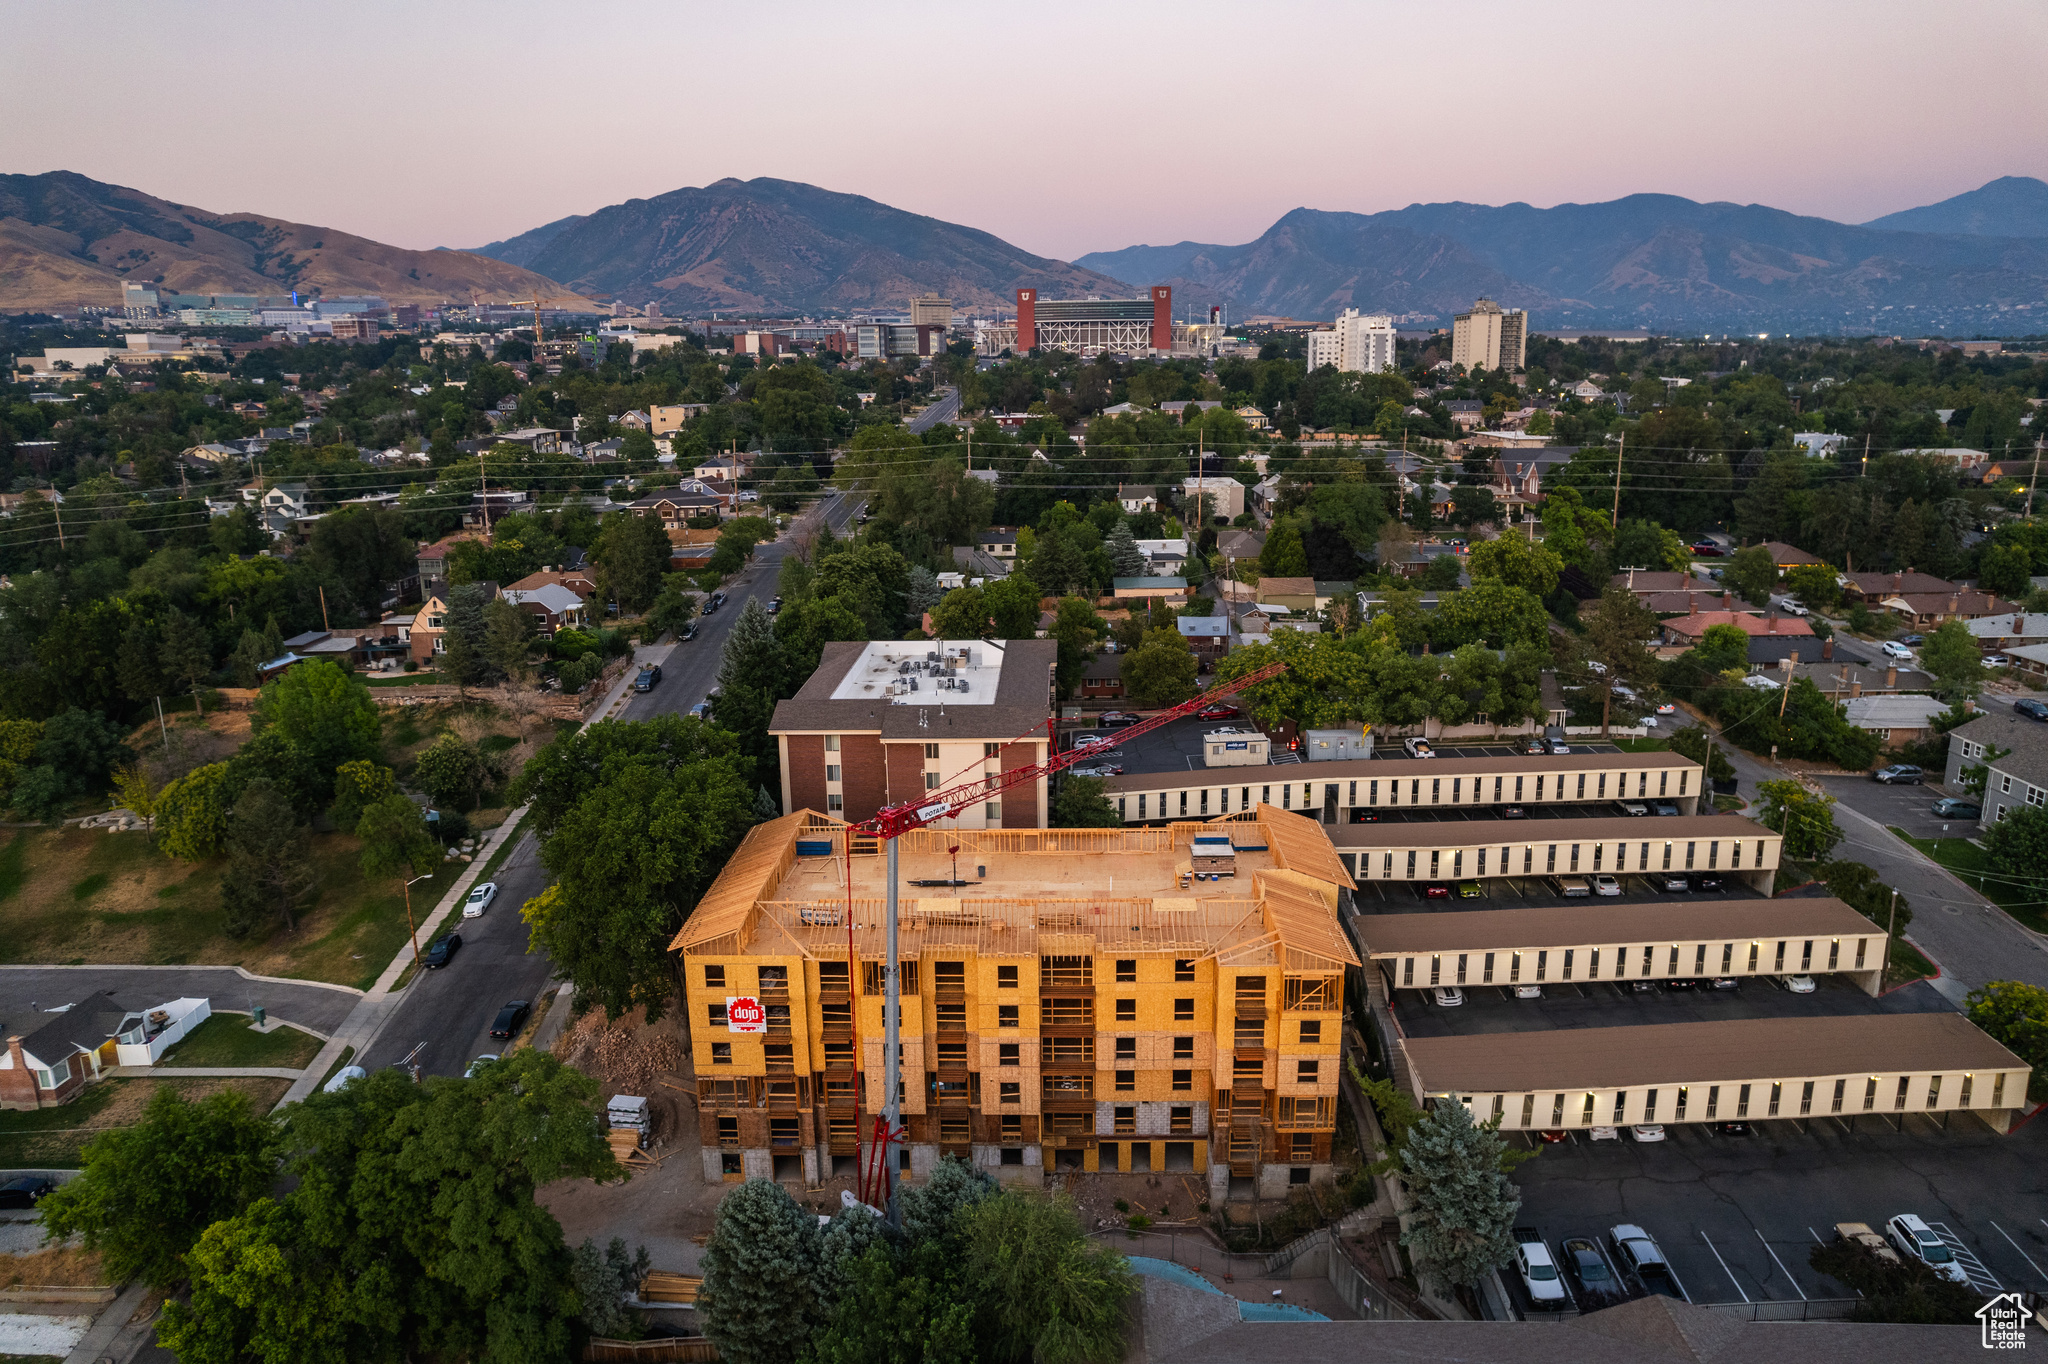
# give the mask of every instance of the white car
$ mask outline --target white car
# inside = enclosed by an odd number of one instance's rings
[[[1539,1307],[1563,1307],[1568,1300],[1561,1277],[1546,1245],[1540,1240],[1519,1241],[1516,1247],[1516,1259],[1518,1271],[1532,1302]]]
[[[1432,992],[1435,1004],[1439,1007],[1449,1008],[1462,1006],[1465,1000],[1461,989],[1453,987],[1433,987]]]
[[[1985,656],[1982,661],[1984,666],[1992,668],[2000,668],[2009,666],[2010,660],[2007,656],[2000,653],[1994,653]]]
[[[497,891],[496,882],[485,882],[473,887],[464,905],[463,914],[465,919],[482,917],[495,898]]]
[[[1621,896],[1622,888],[1617,878],[1611,875],[1594,875],[1592,879],[1595,894],[1599,896]]]
[[[1916,1258],[1927,1265],[1943,1278],[1959,1284],[1968,1282],[1967,1274],[1950,1249],[1918,1215],[1907,1213],[1894,1216],[1886,1224],[1886,1236],[1902,1254]]]
[[[1782,978],[1782,983],[1787,991],[1798,994],[1810,994],[1815,992],[1816,987],[1811,975],[1793,975]]]
[[[1588,1140],[1593,1141],[1619,1141],[1619,1128],[1614,1126],[1596,1126],[1588,1128]]]
[[[1657,706],[1655,710],[1656,714],[1661,716],[1666,715],[1673,715],[1677,713],[1677,707],[1672,703],[1665,703]]]
[[[1880,644],[1880,652],[1893,659],[1904,661],[1910,661],[1914,658],[1911,650],[1906,646],[1895,641],[1885,641]]]
[[[1793,615],[1803,617],[1808,615],[1809,610],[1803,603],[1791,598],[1786,598],[1780,603],[1783,610]]]
[[[1415,737],[1404,741],[1404,751],[1412,758],[1432,758],[1436,756],[1430,743],[1426,739]]]
[[[367,1071],[359,1066],[351,1065],[340,1069],[323,1087],[323,1092],[331,1094],[339,1092],[354,1080],[366,1078]]]
[[[1624,683],[1616,682],[1612,687],[1612,694],[1628,700],[1637,700],[1639,695],[1633,688]]]
[[[1543,997],[1542,986],[1534,984],[1522,984],[1515,987],[1513,992],[1516,999],[1539,999]]]
[[[1640,802],[1623,802],[1621,807],[1625,815],[1632,817],[1646,817],[1649,813],[1648,806]]]
[[[1109,744],[1113,741],[1107,736],[1096,734],[1085,734],[1079,736],[1075,739],[1073,747],[1078,748],[1086,748]]]
[[[1660,1124],[1637,1124],[1630,1128],[1631,1134],[1637,1143],[1651,1143],[1662,1142],[1666,1140],[1665,1128]]]

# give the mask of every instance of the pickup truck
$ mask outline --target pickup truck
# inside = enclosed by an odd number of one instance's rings
[[[1565,1286],[1549,1249],[1535,1228],[1519,1227],[1513,1230],[1516,1266],[1533,1305],[1540,1309],[1562,1309],[1570,1305]]]

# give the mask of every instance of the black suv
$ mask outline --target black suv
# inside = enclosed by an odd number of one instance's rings
[[[452,933],[434,943],[424,955],[422,964],[427,969],[438,969],[446,966],[461,946],[462,940],[459,933]]]
[[[2038,721],[2048,722],[2048,704],[2032,699],[2020,699],[2013,702],[2013,708],[2016,713]]]
[[[530,1014],[530,1001],[513,1001],[507,1003],[500,1011],[490,1028],[490,1037],[509,1039],[515,1035]]]
[[[639,670],[633,685],[635,692],[648,692],[663,679],[660,665],[645,665]]]

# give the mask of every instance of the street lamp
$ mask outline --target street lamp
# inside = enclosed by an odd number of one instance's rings
[[[416,930],[410,905],[409,887],[417,881],[430,879],[433,873],[427,873],[403,882],[402,888],[404,892],[409,935],[415,960],[415,967],[419,966],[420,954],[417,942]]]

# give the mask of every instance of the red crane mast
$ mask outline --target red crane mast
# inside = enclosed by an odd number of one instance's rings
[[[972,777],[918,800],[885,807],[869,818],[850,825],[846,832],[848,907],[849,986],[856,956],[853,935],[851,848],[855,834],[884,839],[887,859],[886,960],[884,978],[884,1111],[876,1116],[867,1159],[858,1178],[861,1201],[882,1208],[893,1222],[897,1164],[889,1155],[901,1138],[899,1084],[898,859],[897,839],[903,834],[923,828],[1004,791],[1055,774],[1100,753],[1107,745],[1057,751],[1056,717],[1049,717],[1045,727],[1055,749],[1045,762]],[[1194,713],[1222,697],[1268,681],[1286,671],[1285,663],[1273,663],[1243,676],[1216,683],[1199,696],[1157,713],[1119,732],[1119,739],[1136,738]],[[1037,727],[1003,747],[1036,739]],[[855,1132],[859,1132],[859,1084],[855,1085]],[[859,1057],[858,1012],[855,1008],[855,1055]]]

